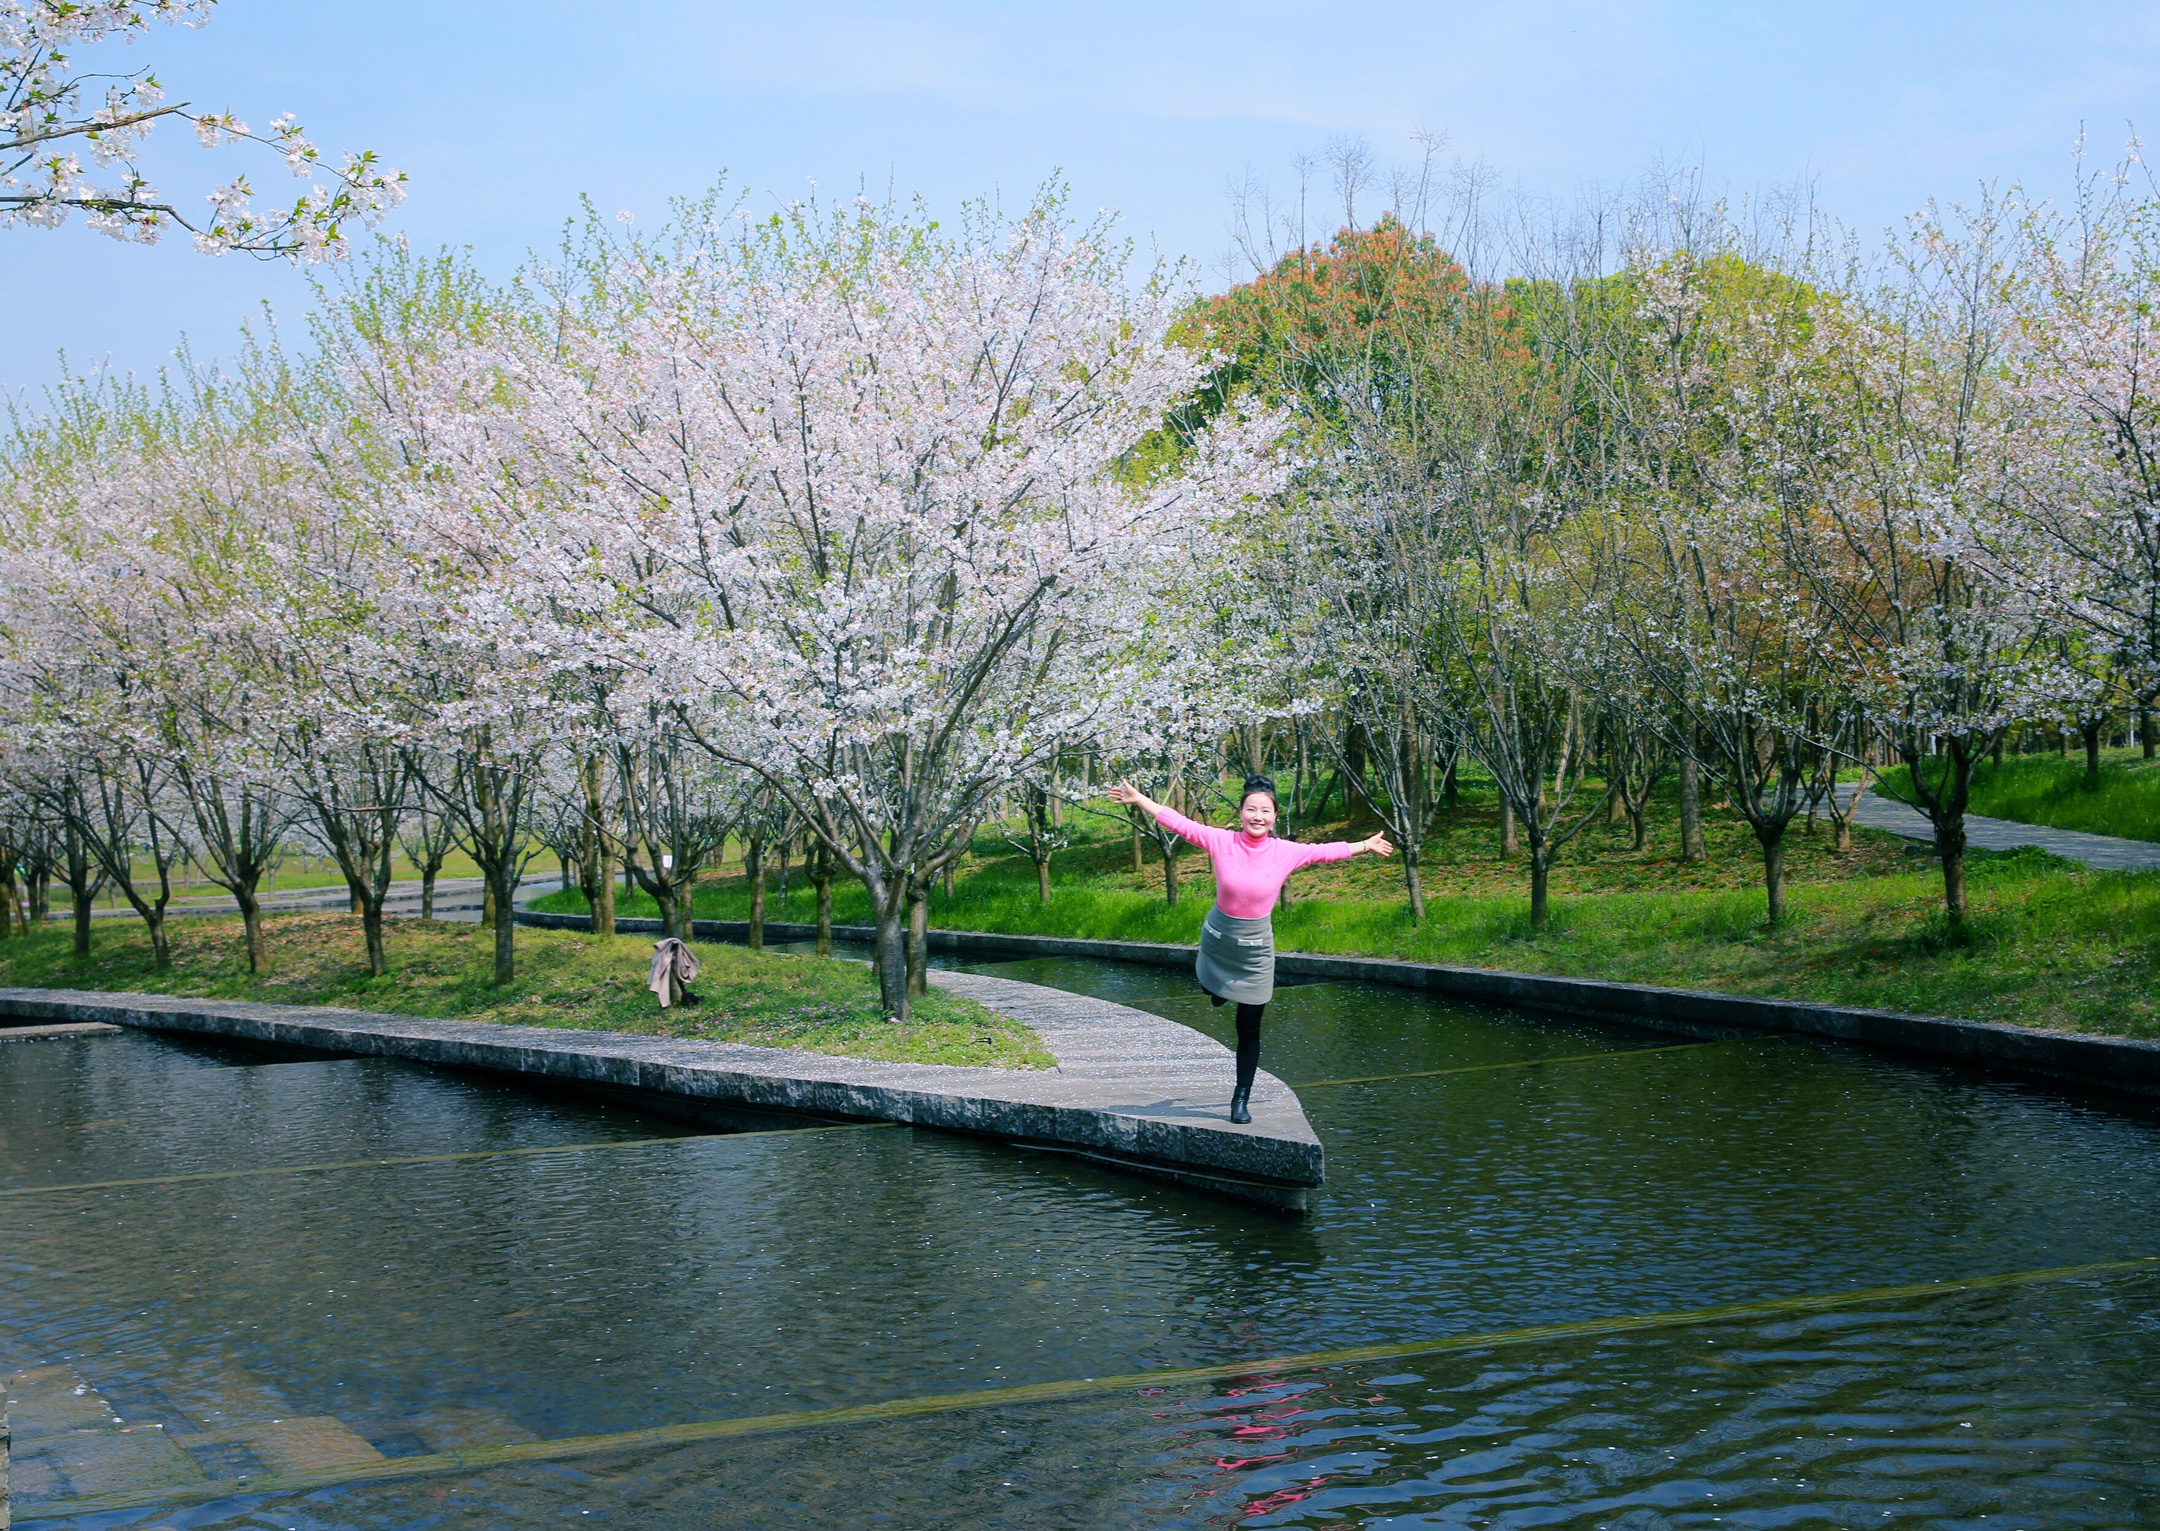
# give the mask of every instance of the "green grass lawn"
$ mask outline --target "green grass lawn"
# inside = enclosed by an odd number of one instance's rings
[[[2098,783],[2088,785],[2081,751],[2066,759],[2051,755],[2008,756],[2000,767],[1983,760],[1974,771],[1970,809],[1975,814],[2070,830],[2160,842],[2160,760],[2146,761],[2137,748],[2104,751]],[[1883,774],[1885,788],[1902,791],[1909,785],[1909,774],[1901,767]]]
[[[99,922],[90,959],[74,958],[68,931],[51,928],[0,942],[0,985],[141,992],[363,1009],[405,1015],[699,1038],[886,1061],[1020,1068],[1053,1066],[1033,1031],[968,999],[932,989],[904,1026],[883,1020],[869,969],[861,964],[700,943],[701,977],[693,987],[705,1003],[662,1011],[646,985],[652,938],[620,937],[607,941],[575,932],[518,931],[518,980],[506,992],[492,985],[492,933],[477,926],[395,919],[388,922],[389,975],[369,978],[358,920],[341,913],[272,916],[267,924],[272,971],[258,977],[247,972],[237,918],[185,919],[170,924],[173,964],[162,973],[152,968],[147,934],[135,922]]]
[[[2160,1037],[2160,876],[2101,873],[2034,851],[1971,857],[1971,921],[1965,939],[1951,940],[1942,917],[1942,881],[1927,847],[1860,830],[1849,855],[1836,853],[1827,827],[1791,835],[1787,924],[1766,931],[1759,862],[1750,835],[1731,813],[1705,805],[1710,857],[1699,865],[1680,862],[1672,801],[1661,803],[1649,846],[1637,853],[1620,828],[1597,825],[1565,852],[1553,876],[1553,922],[1543,934],[1529,928],[1526,867],[1497,855],[1498,816],[1490,801],[1470,795],[1427,845],[1428,919],[1410,921],[1397,865],[1370,857],[1304,870],[1294,879],[1295,903],[1274,917],[1281,949],[1378,956],[1832,1002],[2127,1036]],[[1080,819],[1074,847],[1055,862],[1053,902],[1038,903],[1032,868],[994,833],[982,832],[950,898],[933,896],[931,918],[937,927],[1192,943],[1214,893],[1203,856],[1186,857],[1182,902],[1167,905],[1154,855],[1140,875],[1131,870],[1129,838],[1117,828]],[[748,886],[734,870],[700,887],[697,911],[706,918],[745,918]],[[768,919],[809,921],[812,892],[798,873],[784,904],[770,883]],[[835,919],[865,923],[870,907],[858,885],[835,886]],[[1372,826],[1336,821],[1302,838],[1356,838]],[[583,911],[573,890],[535,906]],[[648,899],[624,895],[619,913],[651,913]]]

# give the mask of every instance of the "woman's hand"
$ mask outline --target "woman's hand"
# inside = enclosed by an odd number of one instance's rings
[[[1162,807],[1142,793],[1128,781],[1121,781],[1109,789],[1108,795],[1113,801],[1125,806],[1139,806],[1151,819],[1159,817]]]
[[[1357,848],[1359,852],[1369,852],[1383,856],[1388,856],[1394,853],[1395,848],[1382,833],[1377,833],[1359,844]]]

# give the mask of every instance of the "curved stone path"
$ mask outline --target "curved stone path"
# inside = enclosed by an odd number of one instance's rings
[[[1965,818],[1968,845],[1985,850],[2010,850],[2031,846],[2098,869],[2135,872],[2160,870],[2160,843],[2086,833],[1969,814]],[[1853,823],[1910,839],[1933,842],[1933,829],[1925,815],[1907,805],[1882,796],[1871,788],[1857,804]]]

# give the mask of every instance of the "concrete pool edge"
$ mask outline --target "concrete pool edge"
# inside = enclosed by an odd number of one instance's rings
[[[2160,1096],[2160,1043],[1812,1002],[1377,958],[1286,952],[1277,955],[1277,972],[1283,976],[1379,982],[1470,1001],[1610,1021],[1691,1036],[1717,1037],[1757,1032],[1819,1036],[2146,1096]],[[1175,944],[932,929],[928,937],[932,949],[1013,958],[1064,956],[1097,958],[1164,966],[1187,966],[1196,949]],[[540,928],[590,930],[590,916],[519,911],[518,922]],[[699,921],[693,927],[699,939],[739,942],[747,935],[746,921]],[[812,939],[814,926],[767,922],[766,938],[777,942]],[[617,920],[619,932],[658,933],[658,920]],[[869,927],[834,927],[841,939],[868,940]]]
[[[1281,1210],[1303,1211],[1308,1191],[1322,1182],[1325,1156],[1292,1091],[1263,1074],[1249,1127],[1227,1122],[1230,1054],[1221,1044],[1186,1026],[1106,1001],[983,975],[937,973],[934,979],[1032,1027],[1059,1062],[1057,1069],[1027,1071],[886,1063],[712,1041],[408,1017],[330,1008],[67,990],[0,989],[0,1015],[190,1033],[346,1055],[400,1057],[438,1065],[520,1075],[646,1099],[854,1121],[890,1121],[985,1136],[1028,1149],[1081,1157],[1126,1172]]]

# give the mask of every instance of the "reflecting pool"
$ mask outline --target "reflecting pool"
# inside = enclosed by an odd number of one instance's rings
[[[2040,1282],[1508,1344],[1519,1329],[2160,1256],[2160,1108],[1790,1038],[1699,1044],[1622,1028],[1468,1008],[1374,986],[1316,984],[1282,990],[1269,1015],[1265,1067],[1296,1086],[1328,1153],[1328,1183],[1299,1220],[1059,1159],[905,1127],[843,1127],[733,1134],[506,1082],[380,1060],[307,1058],[140,1035],[0,1043],[0,1370],[17,1396],[17,1522],[90,1527],[1510,1527],[2124,1527],[2160,1523],[2160,1269],[2101,1270]],[[965,966],[1132,1003],[1229,1039],[1228,1025],[1181,972],[1063,959]],[[891,1411],[816,1427],[681,1441],[663,1427],[880,1404]],[[1459,1352],[1268,1368],[1270,1358],[1455,1335],[1499,1337]],[[1107,1389],[928,1409],[915,1400],[1114,1377]],[[347,1481],[236,1497],[241,1477],[311,1471]],[[1128,1375],[1208,1366],[1229,1372],[1158,1383]],[[159,1502],[94,1510],[97,1496],[133,1493]]]

